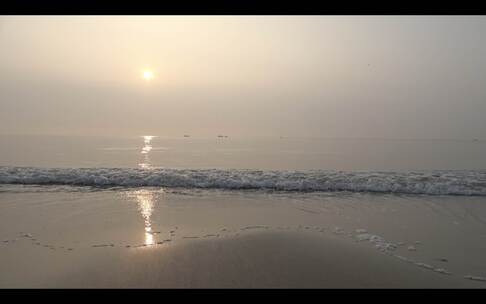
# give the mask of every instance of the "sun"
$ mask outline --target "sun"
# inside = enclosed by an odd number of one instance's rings
[[[143,70],[142,75],[142,77],[146,80],[150,80],[154,77],[154,73],[150,70],[146,69],[147,70]]]

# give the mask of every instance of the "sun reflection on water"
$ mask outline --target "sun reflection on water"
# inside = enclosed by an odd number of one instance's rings
[[[150,161],[149,154],[152,149],[152,145],[151,143],[152,139],[156,136],[143,136],[144,141],[144,145],[140,153],[143,154],[144,158],[140,164],[139,162],[139,167],[143,169],[150,169],[151,167]]]
[[[147,189],[143,189],[139,190],[136,190],[130,193],[130,196],[135,198],[137,202],[139,210],[144,220],[144,245],[151,245],[155,244],[154,235],[152,229],[152,225],[151,218],[154,208],[154,195],[155,191]],[[151,141],[156,136],[143,136],[144,141],[144,145],[140,153],[143,155],[143,159],[141,163],[139,163],[139,167],[143,169],[151,169],[151,165],[150,161],[149,154],[152,149]]]

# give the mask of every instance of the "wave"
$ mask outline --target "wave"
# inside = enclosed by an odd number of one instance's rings
[[[284,191],[301,191],[305,192],[320,191],[341,191],[441,195],[471,195],[486,196],[486,170],[472,171],[438,171],[416,172],[366,172],[360,171],[354,172],[321,170],[303,171],[278,171],[199,169],[173,169],[161,168],[149,169],[127,168],[47,168],[25,167],[10,167],[0,166],[0,184],[66,185],[87,186],[116,186],[131,187],[148,186],[221,189],[258,189]]]

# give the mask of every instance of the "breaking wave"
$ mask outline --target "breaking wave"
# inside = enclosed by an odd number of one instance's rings
[[[303,171],[270,171],[246,170],[192,169],[170,169],[164,168],[148,169],[126,168],[47,168],[25,167],[0,167],[0,184],[68,185],[85,186],[124,186],[128,187],[149,186],[194,188],[235,189],[259,189],[285,191],[342,191],[417,194],[440,195],[473,195],[486,196],[486,170],[472,171],[383,172],[369,172],[358,171],[354,172],[321,170]]]

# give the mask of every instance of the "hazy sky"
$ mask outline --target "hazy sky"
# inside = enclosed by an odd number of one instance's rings
[[[131,135],[178,135],[187,134],[206,136],[225,134],[237,136],[269,135],[276,136],[447,138],[486,138],[486,17],[371,16],[75,16],[2,16],[0,20],[0,134]],[[154,78],[148,81],[141,76],[146,68],[154,72]]]

